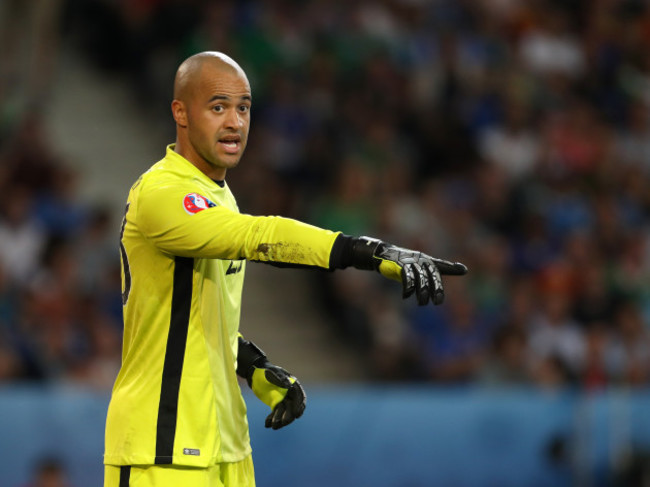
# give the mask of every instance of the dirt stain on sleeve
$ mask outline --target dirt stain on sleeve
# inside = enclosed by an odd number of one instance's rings
[[[276,262],[295,263],[301,264],[306,263],[306,249],[298,243],[280,242],[275,243],[265,243],[259,244],[256,250],[264,259]]]

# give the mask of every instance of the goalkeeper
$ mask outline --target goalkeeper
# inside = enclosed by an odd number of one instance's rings
[[[348,236],[281,217],[256,217],[240,213],[225,180],[227,170],[236,167],[245,149],[250,125],[251,91],[246,75],[234,61],[221,53],[203,52],[183,61],[175,76],[172,113],[176,123],[176,143],[167,147],[166,155],[138,179],[130,190],[120,234],[124,328],[122,364],[113,389],[107,416],[105,447],[105,487],[255,486],[246,411],[237,376],[243,377],[259,398],[271,407],[266,426],[277,430],[301,416],[305,408],[305,393],[295,377],[271,363],[260,349],[239,334],[240,305],[246,261],[251,260],[286,266],[314,267],[332,270],[350,267],[374,271],[402,283],[404,298],[414,295],[419,305],[442,303],[444,296],[441,274],[462,275],[466,266],[437,259],[372,238]]]

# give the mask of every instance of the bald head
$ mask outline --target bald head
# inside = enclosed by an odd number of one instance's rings
[[[220,52],[214,51],[204,51],[189,57],[180,65],[176,73],[174,84],[174,99],[186,102],[196,90],[197,84],[201,82],[203,77],[207,70],[215,70],[223,72],[229,72],[240,76],[248,82],[245,72],[232,58]]]

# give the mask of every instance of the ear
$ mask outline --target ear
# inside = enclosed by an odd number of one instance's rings
[[[179,100],[174,99],[172,102],[171,107],[173,117],[177,124],[178,125],[184,128],[187,127],[187,112],[186,108],[185,103]]]

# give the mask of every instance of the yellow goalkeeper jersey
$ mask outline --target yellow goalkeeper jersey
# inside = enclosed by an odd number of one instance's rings
[[[104,463],[112,465],[136,465],[169,464],[204,467],[223,462],[235,462],[244,458],[251,452],[245,405],[235,373],[241,298],[246,260],[271,261],[328,268],[331,249],[338,234],[286,218],[276,217],[256,217],[239,213],[234,197],[226,184],[218,185],[175,151],[170,144],[164,158],[149,169],[131,188],[121,231],[120,247],[122,259],[124,330],[122,364],[114,386],[107,416]]]

